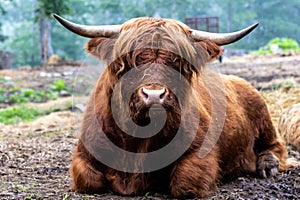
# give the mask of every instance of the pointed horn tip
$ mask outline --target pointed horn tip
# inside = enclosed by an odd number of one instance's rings
[[[53,17],[58,20],[58,19],[62,18],[60,16],[54,13],[55,14],[52,14]]]
[[[64,19],[60,16],[56,14],[52,14],[52,15],[58,22],[64,26],[66,25],[62,22],[66,21],[68,21]]]
[[[243,32],[245,33],[241,35],[241,39],[242,38],[251,32],[256,28],[258,27],[259,23],[260,22],[257,22],[244,29],[239,32]]]
[[[252,28],[250,29],[254,29],[259,26],[259,22],[257,22],[250,26]]]
[[[53,17],[63,26],[72,32],[77,33],[74,29],[76,29],[75,25],[76,26],[81,26],[76,24],[75,24],[71,22],[56,14],[53,14]]]
[[[53,17],[59,22],[63,25],[65,25],[62,23],[67,21],[68,22],[67,20],[56,14],[52,14]]]

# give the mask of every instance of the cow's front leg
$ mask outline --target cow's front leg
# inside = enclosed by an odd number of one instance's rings
[[[261,123],[257,129],[260,130],[259,137],[255,142],[255,149],[258,158],[257,163],[257,172],[260,177],[264,178],[275,175],[278,171],[282,171],[286,170],[290,166],[287,162],[287,158],[288,156],[285,143],[281,139],[277,134],[267,110],[266,110],[264,115],[261,116]]]
[[[108,182],[110,188],[114,193],[119,194],[125,196],[140,195],[144,195],[147,187],[148,187],[147,178],[146,180],[144,176],[142,173],[138,174],[134,174],[123,172],[117,171],[113,169],[110,169],[106,171],[106,178]]]
[[[171,179],[170,186],[171,194],[175,197],[181,197],[192,196],[203,197],[209,194],[211,190],[215,187],[218,179],[219,169],[218,163],[217,161],[217,157],[213,151],[204,158],[199,158],[198,153],[194,153],[186,156],[182,158],[174,168],[171,175]]]
[[[265,178],[272,176],[278,173],[279,163],[279,159],[270,152],[266,152],[259,155],[259,156],[257,164],[257,171],[260,177]]]
[[[101,193],[106,189],[105,186],[105,178],[103,174],[95,168],[95,166],[91,163],[93,162],[87,158],[90,158],[83,153],[84,152],[79,152],[77,147],[76,149],[75,147],[75,151],[73,155],[73,158],[70,170],[70,174],[73,182],[71,188],[72,189],[82,193]]]
[[[263,151],[258,154],[257,167],[257,171],[259,176],[263,178],[268,178],[266,177],[272,176],[278,173],[278,171],[282,171],[290,167],[288,163],[286,161],[287,157],[287,153],[285,143],[280,139],[274,139],[273,143],[270,145],[269,149],[267,149]]]

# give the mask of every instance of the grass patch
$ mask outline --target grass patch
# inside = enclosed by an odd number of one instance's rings
[[[32,183],[31,181],[31,185],[35,187],[38,186],[38,183],[33,181]]]
[[[48,132],[41,134],[45,137],[53,137],[57,136],[57,133],[53,132]]]
[[[5,136],[0,135],[0,141],[3,140],[7,139],[6,138]]]
[[[0,123],[2,123],[6,125],[11,124],[17,124],[21,122],[30,122],[42,116],[48,115],[51,113],[60,111],[71,110],[73,105],[71,101],[62,101],[62,103],[58,102],[57,105],[52,106],[48,106],[36,104],[30,105],[32,104],[23,104],[15,105],[15,106],[0,110]],[[29,131],[28,136],[30,137],[33,135]],[[1,141],[1,136],[0,139]]]
[[[6,125],[11,124],[16,124],[22,122],[29,122],[43,115],[43,112],[40,110],[39,109],[27,106],[24,104],[20,105],[18,105],[13,107],[1,110],[0,111],[0,123],[2,123]]]
[[[45,114],[51,114],[49,113],[55,112],[67,110],[72,110],[73,104],[72,102],[67,102],[64,104],[53,106],[52,106],[49,108],[44,109]]]
[[[69,194],[66,194],[63,196],[63,200],[68,200],[70,198]]]
[[[61,92],[65,91],[68,94],[70,94],[71,90],[70,88],[66,86],[65,82],[63,80],[59,79],[59,80],[54,81],[49,87],[44,89],[22,88],[14,87],[6,88],[0,88],[0,103],[15,104],[17,104],[31,102],[39,103],[48,101],[49,100],[54,100],[58,98],[60,96]]]
[[[12,183],[12,188],[15,189],[22,191],[26,191],[30,189],[29,187],[24,186],[20,184],[16,184]]]
[[[266,55],[276,53],[276,50],[274,53],[274,47],[279,49],[283,52],[281,53],[287,53],[291,51],[294,52],[299,53],[300,51],[300,47],[296,40],[289,38],[282,38],[276,37],[271,40],[264,46],[255,51],[249,52],[253,55]]]

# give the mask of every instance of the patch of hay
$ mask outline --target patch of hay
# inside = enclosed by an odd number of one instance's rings
[[[298,85],[293,87],[287,88],[284,87],[278,90],[264,92],[260,92],[266,101],[273,121],[275,126],[276,126],[277,128],[279,119],[282,113],[291,107],[295,104],[300,103],[300,86]]]
[[[57,55],[55,54],[51,56],[50,57],[47,62],[47,65],[57,65],[60,59],[61,58]]]
[[[282,114],[279,120],[278,129],[278,130],[280,134],[288,143],[293,145],[294,146],[300,151],[300,103],[294,105],[289,109]]]

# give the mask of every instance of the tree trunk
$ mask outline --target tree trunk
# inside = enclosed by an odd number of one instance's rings
[[[49,58],[53,53],[53,49],[51,43],[51,23],[49,18],[42,17],[40,14],[38,22],[39,30],[39,47],[41,63],[42,65],[46,64]]]

